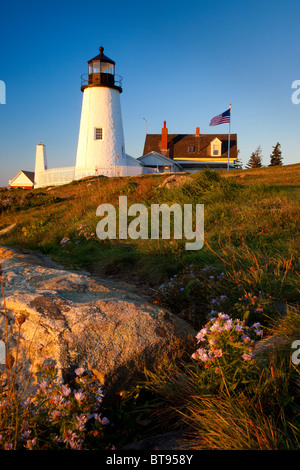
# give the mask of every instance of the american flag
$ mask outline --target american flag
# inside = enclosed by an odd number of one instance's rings
[[[219,125],[225,123],[230,123],[230,107],[229,109],[221,114],[218,115],[211,119],[211,121],[209,125],[212,126]]]

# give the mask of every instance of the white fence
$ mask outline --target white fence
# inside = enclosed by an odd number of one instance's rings
[[[44,170],[35,175],[35,188],[41,188],[49,186],[57,186],[67,184],[75,180],[78,180],[86,177],[97,176],[118,177],[135,176],[145,174],[158,173],[158,170],[154,168],[148,168],[140,166],[119,166],[106,167],[99,167],[91,169],[79,169],[74,167],[70,167]]]
[[[85,177],[92,176],[120,177],[137,176],[143,174],[160,173],[156,168],[147,168],[142,166],[132,165],[125,166],[117,165],[116,166],[106,167],[97,167],[93,169],[75,169],[75,179],[77,180]]]
[[[87,177],[92,176],[122,177],[129,176],[135,176],[143,173],[143,166],[123,166],[115,165],[117,166],[103,167],[98,167],[91,169],[85,169],[75,168],[75,178],[76,180]]]
[[[66,168],[51,169],[45,170],[36,174],[35,175],[35,187],[37,188],[51,186],[55,186],[67,184],[74,180],[75,171],[75,167],[64,167]]]

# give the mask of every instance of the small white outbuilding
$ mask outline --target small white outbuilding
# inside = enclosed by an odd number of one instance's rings
[[[34,172],[27,171],[23,170],[21,170],[10,180],[9,181],[9,188],[14,188],[33,189],[34,185]]]

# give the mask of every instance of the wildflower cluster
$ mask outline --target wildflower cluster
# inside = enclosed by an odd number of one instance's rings
[[[250,361],[254,361],[254,356],[253,349],[256,341],[262,337],[263,333],[260,323],[256,323],[249,327],[246,325],[244,320],[236,319],[232,319],[229,315],[219,312],[216,316],[211,319],[198,333],[196,337],[198,344],[203,342],[203,346],[199,348],[192,354],[192,358],[200,361],[204,364],[205,368],[213,368],[215,372],[220,372],[220,368],[235,364],[236,367],[241,366],[243,369],[243,363]]]
[[[70,238],[66,237],[63,237],[63,238],[60,243],[61,246],[65,246],[69,244],[71,244],[71,242]]]
[[[84,239],[88,241],[96,238],[96,236],[94,232],[92,232],[89,226],[89,225],[80,224],[77,228],[78,234],[79,237],[83,237]]]
[[[100,384],[93,374],[85,372],[83,368],[76,369],[76,375],[73,388],[65,384],[58,378],[57,370],[53,367],[39,367],[40,378],[37,392],[22,402],[7,399],[4,392],[0,393],[0,422],[1,426],[0,437],[0,449],[41,449],[45,450],[60,449],[92,449],[101,447],[101,439],[104,434],[104,427],[109,424],[109,420],[100,413],[103,396]]]
[[[225,295],[215,296],[211,301],[211,310],[207,318],[211,318],[218,313],[221,309],[223,313],[228,313],[234,318],[240,318],[245,321],[248,325],[253,322],[259,322],[266,326],[268,322],[269,318],[274,318],[276,315],[276,311],[274,307],[274,301],[271,296],[263,294],[261,291],[256,294],[249,292],[242,295],[238,290],[231,295],[231,298]]]
[[[269,318],[273,318],[277,315],[273,305],[274,301],[270,295],[263,295],[260,290],[256,295],[250,292],[245,294],[239,298],[237,303],[235,303],[234,308],[238,315],[247,322],[257,321],[264,322],[264,325],[268,323]]]
[[[228,304],[230,308],[231,306],[231,302],[226,295],[222,294],[224,295],[215,296],[211,299],[210,303],[211,309],[210,313],[208,314],[208,318],[211,319],[217,314],[218,314],[218,311],[222,310],[222,312],[226,311],[226,308]]]
[[[61,241],[60,242],[60,246],[65,247],[71,245],[71,246],[79,244],[82,240],[90,241],[93,240],[97,240],[96,234],[90,229],[89,225],[85,224],[81,224],[75,229],[77,230],[77,234],[75,236],[73,241],[68,237],[67,236],[63,237]],[[77,236],[79,239],[76,240]]]

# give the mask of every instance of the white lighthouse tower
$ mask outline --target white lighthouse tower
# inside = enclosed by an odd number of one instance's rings
[[[99,54],[88,62],[88,74],[82,75],[81,80],[81,90],[83,94],[82,108],[78,143],[76,160],[75,175],[75,179],[79,179],[86,176],[105,174],[108,176],[114,176],[119,166],[126,165],[126,161],[125,146],[121,111],[120,96],[122,92],[121,82],[122,78],[115,75],[115,62],[103,54],[104,49],[101,45],[99,49]]]

